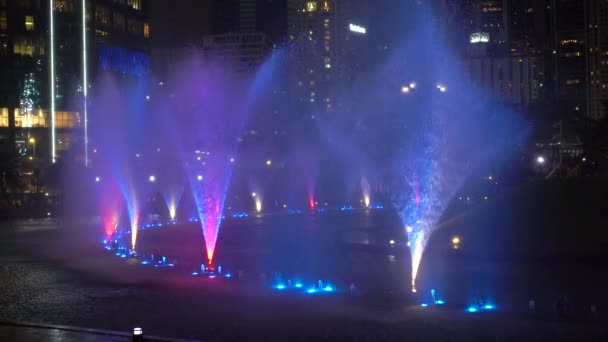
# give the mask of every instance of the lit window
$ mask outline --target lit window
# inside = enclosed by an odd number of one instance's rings
[[[33,31],[35,27],[34,24],[34,17],[30,15],[26,15],[25,18],[25,27],[27,31]]]
[[[315,1],[308,1],[307,3],[306,10],[309,12],[315,12],[317,9],[317,2]]]
[[[148,23],[144,23],[143,26],[143,30],[144,38],[146,38],[146,39],[150,37],[150,27]]]
[[[124,14],[116,12],[114,12],[113,15],[113,19],[114,29],[121,31],[124,31],[125,29],[125,19]]]
[[[33,56],[38,55],[44,55],[44,40],[36,40],[28,39],[24,37],[18,37],[14,42],[13,46],[13,50],[14,54],[19,55]]]
[[[19,108],[15,108],[15,127],[25,127],[23,128],[31,127],[48,127],[47,124],[46,115],[44,111],[39,109],[35,110],[22,110]]]
[[[136,10],[141,10],[141,0],[127,0],[127,5],[132,8]]]
[[[7,15],[6,11],[1,11],[0,14],[0,30],[6,30],[7,28]]]
[[[54,0],[54,10],[60,12],[71,12],[69,13],[75,12],[75,5],[73,0]]]
[[[329,3],[329,1],[324,1],[323,6],[323,11],[328,12],[329,12],[330,8]]]
[[[110,20],[111,20],[109,8],[101,7],[96,7],[95,12],[95,19],[97,23],[104,25],[110,25]]]
[[[8,108],[0,108],[0,127],[8,127],[9,125],[9,112]]]

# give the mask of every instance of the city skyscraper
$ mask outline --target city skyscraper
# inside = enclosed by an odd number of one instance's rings
[[[149,65],[147,41],[150,35],[150,26],[147,20],[147,0],[50,0],[0,1],[0,77],[3,81],[0,87],[0,152],[4,157],[29,159],[36,166],[54,162],[68,151],[85,164],[88,160],[88,117],[86,102],[87,93],[97,75],[107,72],[126,77],[138,77],[147,72]]]
[[[595,0],[580,1],[568,0],[553,0],[552,5],[554,9],[553,18],[554,25],[555,59],[555,78],[556,98],[568,109],[590,119],[596,120],[606,117],[607,112],[608,88],[608,46],[606,29],[608,29],[608,2]]]

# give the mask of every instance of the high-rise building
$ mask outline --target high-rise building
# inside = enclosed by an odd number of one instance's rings
[[[204,56],[213,60],[217,63],[224,65],[226,69],[232,71],[236,77],[244,77],[253,75],[265,61],[272,50],[272,45],[268,37],[264,33],[253,31],[246,32],[238,32],[214,35],[209,35],[204,37],[202,46]]]
[[[259,32],[265,34],[270,40],[274,44],[280,43],[285,37],[286,33],[286,4],[287,0],[214,0],[212,4],[212,34],[222,34],[240,32]]]
[[[605,1],[593,0],[580,1],[570,0],[552,0],[553,13],[555,52],[555,83],[556,97],[566,108],[590,119],[600,119],[606,117],[607,112],[608,88],[608,35],[606,31],[608,27],[608,5]]]
[[[344,105],[336,102],[335,90],[339,86],[348,83],[352,80],[354,72],[360,66],[362,59],[370,50],[365,44],[368,28],[366,24],[368,19],[362,12],[357,10],[364,2],[355,3],[351,1],[339,0],[317,1],[289,0],[287,14],[289,39],[294,42],[295,54],[298,62],[293,76],[297,91],[293,92],[293,101],[302,112],[305,117],[315,118],[317,114],[333,112]]]
[[[88,151],[88,112],[86,101],[88,91],[99,72],[109,72],[121,75],[139,77],[148,70],[147,40],[150,35],[150,27],[147,21],[146,0],[34,0],[14,1],[0,0],[0,153],[9,158],[29,159],[38,166],[55,161],[69,150],[86,164]]]
[[[472,0],[472,5],[474,30],[470,35],[471,77],[475,84],[491,91],[497,100],[510,104],[524,107],[552,100],[551,87],[552,63],[552,48],[550,26],[548,26],[549,11],[543,0],[504,0],[496,1]]]

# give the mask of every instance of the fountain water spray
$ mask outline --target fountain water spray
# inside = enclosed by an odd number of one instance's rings
[[[163,197],[167,206],[168,212],[169,210],[169,215],[171,220],[175,220],[176,216],[177,209],[181,200],[183,194],[184,188],[180,186],[171,186],[170,189],[163,193]]]

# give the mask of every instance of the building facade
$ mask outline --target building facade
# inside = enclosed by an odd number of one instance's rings
[[[14,1],[0,0],[0,153],[4,159],[19,167],[40,169],[68,155],[86,164],[88,160],[88,119],[87,95],[97,76],[108,71],[121,77],[140,77],[147,72],[149,65],[147,40],[151,34],[146,12],[147,0],[36,0]]]

